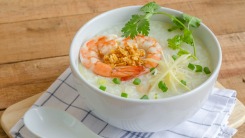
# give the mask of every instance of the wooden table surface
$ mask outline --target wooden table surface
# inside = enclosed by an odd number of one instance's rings
[[[46,90],[52,83],[69,65],[69,59],[68,54],[71,41],[74,35],[79,28],[90,19],[103,12],[116,8],[131,5],[142,5],[150,1],[148,0],[120,0],[118,1],[108,0],[21,0],[0,0],[0,116],[6,108],[13,104],[26,98]],[[222,47],[223,57],[222,65],[218,80],[222,85],[228,88],[237,90],[238,94],[237,96],[240,101],[245,104],[245,14],[245,0],[156,0],[156,2],[162,6],[175,9],[199,17],[216,35]],[[245,123],[238,130],[234,138],[242,138],[245,134]],[[0,137],[7,137],[0,126]]]

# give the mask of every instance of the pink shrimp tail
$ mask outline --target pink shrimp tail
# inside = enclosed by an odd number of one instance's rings
[[[113,77],[124,78],[127,80],[129,80],[125,78],[133,77],[134,77],[140,74],[146,70],[145,67],[141,66],[120,66],[113,68],[109,65],[101,62],[97,62],[94,67],[93,69],[94,73],[95,73],[102,76],[109,77]]]
[[[119,67],[115,67],[112,72],[112,76],[117,77],[123,77],[134,76],[139,74],[144,71],[144,67],[142,66],[121,66]]]
[[[137,76],[138,76],[145,73],[146,71],[145,67],[141,66],[125,66],[121,67],[116,67],[114,70],[116,71],[112,73],[116,77],[120,76],[120,77],[122,81],[126,81],[136,77]]]

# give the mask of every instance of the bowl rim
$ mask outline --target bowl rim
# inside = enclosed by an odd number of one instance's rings
[[[105,92],[97,88],[91,84],[86,81],[79,71],[77,65],[76,67],[75,61],[72,57],[73,53],[73,49],[75,46],[75,42],[79,40],[78,37],[80,33],[81,32],[93,22],[97,20],[98,19],[102,18],[108,14],[112,13],[116,11],[129,9],[134,8],[139,8],[143,6],[144,5],[137,5],[135,6],[127,6],[114,9],[108,11],[98,15],[94,17],[87,22],[82,26],[80,28],[76,33],[74,37],[70,46],[69,58],[70,62],[70,67],[72,71],[75,75],[79,77],[79,80],[83,81],[88,87],[92,88],[94,92],[104,95],[110,98],[114,98],[121,101],[139,103],[155,103],[166,102],[181,99],[184,97],[187,97],[194,94],[194,93],[198,93],[199,90],[206,85],[216,77],[216,73],[218,75],[221,66],[222,60],[222,53],[220,44],[217,38],[214,34],[205,24],[201,22],[200,26],[202,26],[211,36],[213,38],[218,50],[217,52],[218,56],[218,63],[214,69],[212,73],[207,80],[206,80],[201,84],[195,88],[185,93],[169,97],[157,99],[148,99],[146,100],[129,98],[125,98],[111,94],[112,93]],[[160,7],[160,9],[169,11],[170,12],[174,12],[177,14],[183,14],[183,12],[173,9],[164,7]]]

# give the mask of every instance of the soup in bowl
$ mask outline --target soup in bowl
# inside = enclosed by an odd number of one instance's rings
[[[125,130],[141,132],[154,132],[169,129],[184,121],[196,113],[207,99],[213,88],[218,76],[222,58],[220,45],[213,33],[203,24],[191,32],[194,39],[193,43],[183,43],[180,49],[175,40],[182,39],[186,41],[185,36],[181,36],[183,30],[180,27],[178,30],[170,31],[172,25],[170,19],[166,16],[161,16],[157,15],[151,18],[149,28],[150,31],[148,36],[140,34],[133,36],[126,36],[122,33],[123,27],[127,31],[124,27],[125,23],[130,20],[132,14],[139,13],[141,6],[130,6],[109,11],[97,16],[85,24],[76,34],[72,42],[70,52],[70,65],[77,89],[84,101],[94,114],[103,120],[114,126]],[[180,16],[184,13],[175,10],[161,7],[159,11],[176,16]]]

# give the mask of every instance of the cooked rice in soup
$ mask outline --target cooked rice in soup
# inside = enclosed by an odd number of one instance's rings
[[[157,21],[151,21],[150,28],[150,32],[149,36],[138,35],[134,39],[122,37],[121,29],[122,25],[113,27],[98,34],[83,44],[80,50],[80,59],[79,70],[83,77],[91,84],[105,92],[125,98],[142,99],[156,99],[174,96],[187,92],[195,88],[205,81],[210,75],[210,69],[212,70],[211,64],[207,50],[201,41],[197,38],[195,38],[197,60],[192,58],[190,54],[185,54],[179,55],[177,51],[169,48],[167,40],[180,32],[176,31],[170,32],[167,29],[171,26],[170,24]],[[183,49],[191,51],[192,47],[187,44],[184,44]]]

